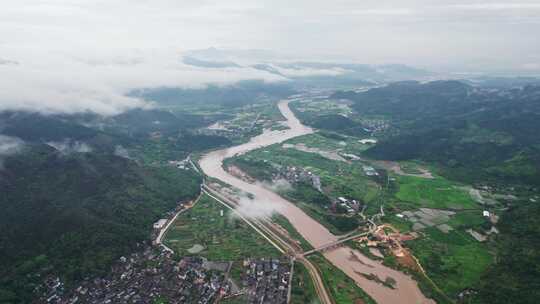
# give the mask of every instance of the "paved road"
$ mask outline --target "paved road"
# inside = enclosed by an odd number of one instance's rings
[[[164,249],[170,252],[175,252],[170,248],[162,243],[164,237],[166,233],[172,224],[172,223],[176,221],[177,217],[182,213],[192,208],[199,200],[201,196],[200,194],[193,202],[190,206],[179,211],[174,215],[160,231],[155,240],[156,245],[161,245]]]
[[[325,286],[321,276],[317,268],[308,260],[302,255],[302,249],[292,240],[287,241],[288,236],[282,235],[279,234],[279,229],[272,229],[274,224],[267,220],[261,219],[254,219],[248,218],[243,215],[236,209],[237,203],[223,196],[217,191],[205,185],[200,188],[205,193],[226,207],[236,212],[241,218],[243,220],[281,252],[290,255],[292,259],[304,265],[308,271],[311,277],[321,304],[333,304],[334,302],[330,296]]]

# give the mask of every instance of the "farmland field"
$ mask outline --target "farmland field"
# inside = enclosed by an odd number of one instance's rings
[[[193,249],[194,245],[201,245],[204,249],[196,254],[207,258],[211,260],[224,261],[238,260],[247,257],[257,258],[268,257],[279,257],[280,253],[263,238],[250,228],[246,223],[232,215],[230,210],[218,203],[208,196],[202,196],[199,202],[191,209],[180,215],[167,233],[165,239],[165,244],[171,248],[180,255],[194,255],[187,250]],[[220,215],[221,211],[223,211],[223,216]]]
[[[408,244],[427,272],[429,277],[449,296],[455,296],[462,290],[468,287],[474,286],[479,283],[481,276],[491,263],[493,259],[486,246],[486,245],[475,240],[464,231],[456,230],[446,234],[433,227],[426,229],[424,238],[412,241]]]
[[[294,271],[292,283],[291,298],[291,304],[300,304],[309,303],[318,304],[320,303],[314,286],[311,278],[308,271],[305,266],[299,263],[295,263],[294,267]]]
[[[395,197],[411,204],[411,207],[422,207],[442,209],[459,209],[478,208],[477,204],[465,190],[459,188],[459,184],[453,183],[443,178],[439,177],[433,179],[429,179],[409,176],[398,176],[399,190]]]

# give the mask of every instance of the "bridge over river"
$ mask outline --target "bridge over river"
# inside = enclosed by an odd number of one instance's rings
[[[365,233],[356,234],[328,243],[308,251],[303,252],[302,254],[303,256],[307,256],[318,252],[322,252],[340,247],[343,244],[348,241],[356,239],[365,236],[369,234],[369,232],[363,232]]]

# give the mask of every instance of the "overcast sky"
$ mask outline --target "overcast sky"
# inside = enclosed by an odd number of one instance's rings
[[[539,72],[540,65],[540,1],[391,0],[320,1],[316,0],[229,0],[225,1],[183,0],[3,0],[0,18],[0,108],[32,108],[42,102],[42,110],[56,111],[68,108],[68,112],[89,109],[105,113],[113,113],[140,102],[123,96],[129,88],[166,85],[195,86],[210,82],[231,82],[242,79],[280,80],[273,76],[249,68],[239,69],[205,70],[183,65],[179,60],[180,52],[213,47],[232,49],[267,49],[294,59],[306,60],[349,61],[372,64],[387,63],[402,63],[434,70]]]

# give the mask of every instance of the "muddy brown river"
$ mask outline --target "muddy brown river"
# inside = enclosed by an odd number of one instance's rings
[[[262,134],[252,138],[248,143],[208,153],[200,159],[199,164],[206,175],[220,180],[254,196],[253,203],[262,204],[272,204],[273,209],[285,216],[298,232],[315,248],[339,239],[329,231],[325,227],[305,213],[293,203],[283,198],[274,192],[258,184],[251,184],[233,176],[223,169],[223,160],[230,157],[277,143],[299,136],[313,133],[312,129],[301,124],[292,112],[288,106],[289,100],[283,100],[278,103],[279,110],[287,120],[288,129],[280,131],[266,131]],[[380,262],[372,260],[358,252],[347,247],[341,247],[323,253],[326,259],[349,276],[353,280],[379,304],[394,304],[398,303],[413,304],[435,303],[434,301],[425,297],[418,288],[417,284],[410,276],[382,265]],[[379,283],[365,278],[361,273],[377,275],[383,281],[390,277],[396,281],[394,290]]]

